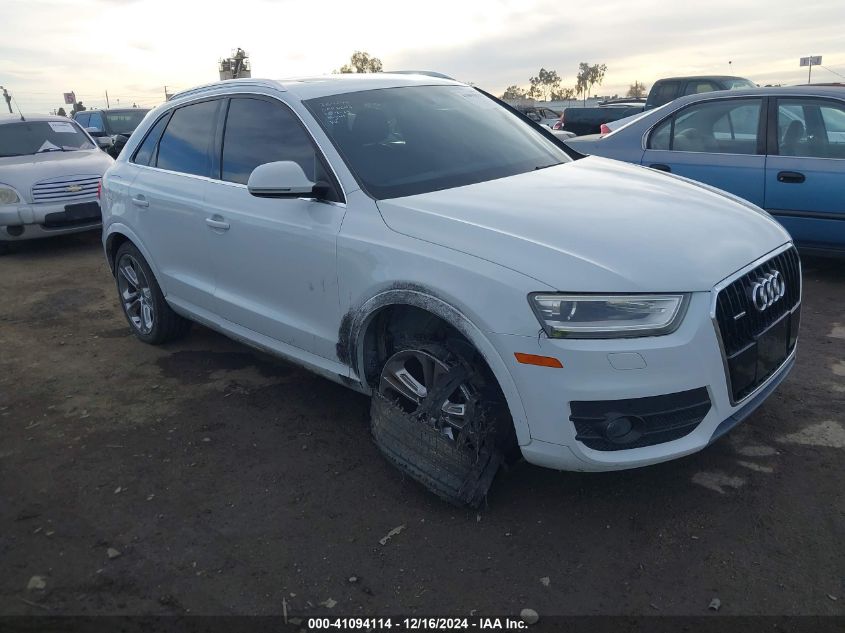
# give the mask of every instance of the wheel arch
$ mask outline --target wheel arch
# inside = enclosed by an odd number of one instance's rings
[[[482,330],[457,308],[437,296],[429,290],[414,284],[394,286],[372,297],[355,310],[348,311],[341,324],[338,346],[338,356],[342,362],[348,362],[354,375],[360,382],[365,391],[370,391],[365,372],[366,334],[375,324],[377,317],[389,309],[399,307],[413,307],[429,313],[440,319],[463,335],[475,348],[485,361],[498,383],[507,403],[514,425],[518,443],[524,445],[530,443],[530,433],[524,408],[514,381],[503,359]]]
[[[167,296],[167,291],[162,282],[162,278],[154,260],[137,235],[126,225],[117,223],[113,223],[106,229],[103,240],[106,257],[110,269],[114,274],[115,262],[115,258],[117,251],[124,242],[130,242],[139,250],[154,274],[163,294]]]

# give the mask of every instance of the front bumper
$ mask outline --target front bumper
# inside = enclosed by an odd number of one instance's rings
[[[96,229],[101,226],[101,219],[86,219],[78,221],[57,222],[54,220],[66,213],[66,206],[73,205],[85,205],[98,204],[96,197],[91,197],[37,204],[22,203],[0,206],[0,241],[17,241],[41,238]]]
[[[508,364],[526,412],[531,440],[521,447],[525,460],[538,465],[562,470],[591,471],[619,470],[649,465],[680,457],[701,450],[756,409],[791,370],[795,353],[750,397],[734,405],[731,401],[719,340],[710,312],[712,297],[710,291],[692,294],[684,323],[671,335],[633,339],[593,340],[567,340],[491,334],[492,342]],[[595,450],[579,431],[572,419],[591,415],[577,404],[628,400],[647,403],[670,399],[670,395],[688,394],[683,423],[689,425],[682,436],[655,444],[618,450]],[[513,355],[517,352],[556,357],[563,365],[562,369],[519,364]],[[688,423],[694,412],[699,412],[694,424]]]

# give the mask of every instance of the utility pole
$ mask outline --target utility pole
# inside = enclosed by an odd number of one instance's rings
[[[105,96],[107,105],[107,109],[110,108],[108,93],[107,89],[106,91],[105,89]]]
[[[6,88],[0,85],[0,89],[2,89],[4,98],[5,98],[10,115],[11,114],[13,114],[13,110],[11,104],[12,97],[9,94]]]

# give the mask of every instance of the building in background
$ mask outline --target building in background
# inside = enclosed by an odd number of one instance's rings
[[[238,48],[233,52],[231,57],[220,60],[219,65],[219,72],[220,80],[226,80],[251,77],[251,72],[249,58],[248,54],[242,48]]]

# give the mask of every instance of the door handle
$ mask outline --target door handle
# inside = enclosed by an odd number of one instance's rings
[[[784,183],[803,183],[805,180],[805,175],[799,172],[787,171],[782,171],[777,174],[777,181]]]
[[[221,219],[215,219],[220,217],[218,215],[214,217],[205,219],[206,224],[211,228],[224,231],[230,229],[230,223],[226,222]]]
[[[672,168],[665,164],[656,163],[658,164],[652,164],[648,166],[651,168],[660,171],[671,173],[671,169]]]
[[[149,206],[149,202],[143,196],[131,197],[132,203],[136,206],[145,208]]]

